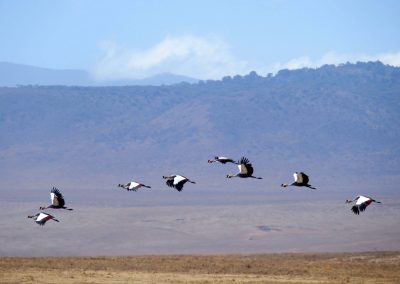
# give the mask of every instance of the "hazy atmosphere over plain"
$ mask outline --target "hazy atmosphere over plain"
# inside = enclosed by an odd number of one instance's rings
[[[400,40],[400,1],[21,1],[0,1],[0,170],[0,256],[82,255],[261,252],[400,250],[400,206],[398,186],[400,163]],[[42,227],[25,218],[50,203],[50,188],[59,187],[73,211],[46,210],[61,220]],[[225,155],[235,159],[245,156],[253,163],[255,175],[264,179],[227,179],[225,175],[237,173],[237,165],[208,164],[207,160],[217,155]],[[383,203],[373,205],[356,217],[344,201],[359,194],[371,195]],[[310,182],[318,190],[281,188],[280,183],[291,182],[294,171],[304,171],[310,175]],[[180,75],[186,83],[135,85],[136,80],[166,73]],[[183,174],[197,182],[186,185],[181,193],[166,186],[162,175]],[[116,186],[133,180],[152,186],[131,193]],[[24,82],[21,73],[31,75]]]

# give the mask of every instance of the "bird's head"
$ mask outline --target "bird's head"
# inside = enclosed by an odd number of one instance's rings
[[[225,176],[227,177],[225,178],[232,178],[234,176],[230,174],[229,174]]]
[[[282,185],[281,183],[281,187],[288,187],[288,184],[287,183],[283,183]]]
[[[346,199],[346,203],[352,203],[353,201],[354,200]]]
[[[212,160],[208,160],[208,163],[212,163]]]
[[[40,211],[41,210],[47,209],[44,207],[39,207]]]

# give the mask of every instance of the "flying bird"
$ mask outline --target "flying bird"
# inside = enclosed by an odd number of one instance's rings
[[[42,226],[49,220],[53,220],[57,222],[60,222],[55,217],[49,214],[42,212],[41,212],[34,215],[26,217],[29,218],[33,218],[36,223]]]
[[[125,184],[118,184],[118,187],[120,187],[124,188],[129,191],[136,191],[140,188],[143,187],[147,188],[151,188],[150,186],[144,185],[144,184],[133,181],[132,181],[128,183],[124,185]]]
[[[43,210],[48,208],[57,209],[61,209],[72,210],[74,209],[65,207],[65,201],[62,194],[61,193],[57,188],[53,187],[50,193],[51,201],[51,205],[50,205],[46,207],[40,207],[40,210]]]
[[[371,204],[373,202],[378,203],[382,203],[380,202],[375,200],[370,197],[368,197],[360,195],[361,196],[358,196],[352,200],[346,200],[346,203],[354,203],[355,201],[355,205],[352,206],[351,210],[352,210],[354,214],[359,215],[360,213],[361,212],[366,210],[367,206]]]
[[[183,185],[187,182],[189,182],[195,184],[195,183],[196,182],[192,181],[186,177],[179,175],[173,175],[169,176],[163,176],[164,179],[166,179],[166,184],[170,187],[172,187],[178,190],[178,191],[182,191],[183,187]]]
[[[223,164],[230,163],[238,164],[237,163],[237,162],[232,159],[226,157],[220,156],[221,157],[215,156],[214,159],[209,159],[208,162],[209,163],[219,162]]]
[[[302,187],[307,187],[311,189],[316,189],[316,188],[308,184],[309,182],[309,176],[302,172],[295,172],[293,175],[295,181],[291,184],[284,183],[280,185],[282,186],[281,187],[295,186]]]
[[[239,170],[239,173],[235,174],[229,174],[225,177],[230,178],[234,177],[247,178],[251,178],[262,179],[261,177],[257,177],[253,176],[254,169],[253,169],[252,165],[249,160],[245,157],[243,157],[240,159],[241,160],[237,162]]]

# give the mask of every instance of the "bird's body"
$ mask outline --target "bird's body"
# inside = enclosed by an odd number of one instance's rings
[[[360,195],[358,196],[352,200],[346,200],[346,203],[356,203],[352,206],[351,210],[352,210],[354,214],[358,215],[361,213],[359,212],[365,211],[367,206],[368,206],[373,202],[378,203],[382,203],[380,202],[375,200],[370,197]]]
[[[51,205],[44,207],[40,207],[41,210],[49,208],[54,209],[60,209],[73,210],[73,209],[65,207],[65,201],[62,194],[61,193],[57,188],[53,187],[50,193],[51,201]]]
[[[132,181],[128,183],[124,185],[125,184],[120,184],[117,186],[124,188],[129,191],[136,191],[140,188],[143,187],[147,188],[151,188],[150,186],[144,185],[144,184],[133,181]]]
[[[33,218],[36,223],[42,226],[49,220],[53,220],[57,222],[60,222],[55,217],[49,214],[42,212],[38,213],[36,215],[28,216],[28,218]]]
[[[163,176],[164,179],[166,179],[166,184],[170,187],[172,187],[178,190],[178,191],[182,191],[183,187],[183,185],[187,182],[189,182],[195,184],[195,182],[181,175],[172,175],[170,176]]]
[[[261,177],[257,177],[253,176],[253,174],[254,170],[252,165],[248,159],[244,157],[243,157],[236,163],[238,164],[239,172],[240,173],[234,174],[229,174],[225,177],[230,178],[234,177],[247,178],[251,178],[262,179]]]
[[[223,164],[229,163],[232,163],[237,164],[237,162],[232,159],[226,157],[220,156],[215,156],[217,157],[213,157],[215,158],[213,159],[208,160],[208,164],[209,163],[219,162]]]
[[[309,176],[302,172],[295,172],[293,175],[295,181],[293,183],[289,184],[285,183],[280,185],[282,186],[281,187],[295,186],[300,187],[306,187],[312,189],[316,189],[316,188],[310,185],[309,182]]]

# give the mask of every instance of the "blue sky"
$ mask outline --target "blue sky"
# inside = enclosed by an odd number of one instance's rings
[[[325,64],[374,60],[380,60],[387,64],[400,66],[400,1],[372,1],[368,0],[332,1],[242,0],[197,1],[169,0],[123,1],[65,0],[11,1],[0,0],[0,32],[1,38],[0,61],[4,61],[60,69],[84,69],[90,71],[98,80],[113,79],[142,78],[161,72],[170,72],[205,79],[218,79],[225,75],[246,74],[253,70],[262,75],[284,68],[316,67]]]

